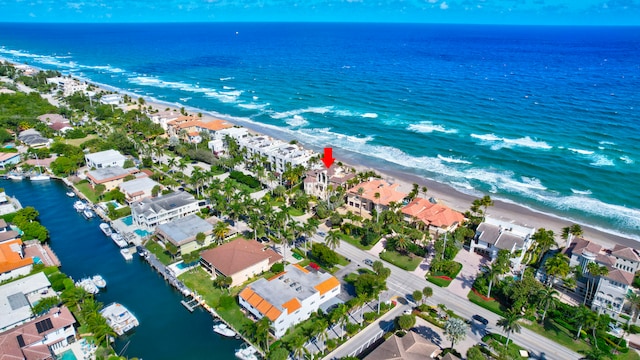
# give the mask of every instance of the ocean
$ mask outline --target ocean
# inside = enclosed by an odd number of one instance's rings
[[[0,57],[70,74],[160,101],[200,109],[247,126],[294,139],[314,149],[331,146],[337,159],[413,174],[451,185],[462,192],[479,196],[483,194],[640,240],[640,198],[637,185],[640,174],[640,120],[638,115],[640,80],[640,27],[559,27],[399,24],[276,23],[159,24],[0,24]]]
[[[72,208],[72,204],[78,198],[70,198],[65,195],[67,188],[61,181],[40,182],[0,180],[0,185],[9,196],[16,197],[24,207],[31,206],[40,212],[39,220],[50,232],[50,245],[62,263],[61,270],[75,280],[101,273],[107,282],[107,290],[96,295],[96,299],[106,305],[112,302],[119,302],[129,309],[138,319],[140,324],[133,332],[117,339],[114,347],[117,353],[128,358],[155,360],[195,359],[234,359],[234,351],[242,345],[242,341],[222,337],[212,331],[213,317],[200,307],[191,313],[181,305],[182,295],[170,285],[144,261],[135,254],[133,260],[127,262],[122,257],[117,246],[99,230],[99,219],[86,220]]]

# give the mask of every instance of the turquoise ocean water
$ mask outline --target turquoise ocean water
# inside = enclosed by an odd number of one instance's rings
[[[196,108],[301,142],[316,149],[332,145],[337,158],[419,175],[452,185],[460,191],[517,202],[535,209],[640,239],[640,198],[637,185],[640,174],[640,127],[638,114],[640,81],[640,29],[632,27],[553,27],[401,24],[126,24],[102,25],[0,24],[0,57],[53,69],[162,101]]]
[[[107,305],[112,302],[122,303],[139,318],[140,326],[133,332],[117,340],[115,348],[121,355],[149,360],[204,359],[234,359],[234,350],[242,346],[239,340],[223,338],[212,331],[213,320],[210,314],[200,308],[190,313],[179,303],[183,296],[167,284],[150,266],[135,255],[133,261],[125,262],[116,245],[99,230],[97,219],[87,221],[71,207],[76,199],[65,196],[66,187],[59,181],[40,182],[0,180],[0,185],[10,196],[14,196],[25,206],[33,206],[39,211],[41,223],[49,229],[51,237],[50,245],[62,263],[61,270],[75,280],[101,273],[107,282],[107,289],[96,296],[97,300]]]

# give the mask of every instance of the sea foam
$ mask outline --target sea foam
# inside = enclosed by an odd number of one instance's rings
[[[441,125],[434,124],[431,122],[422,122],[417,124],[410,124],[407,129],[411,131],[423,133],[427,133],[438,132],[449,134],[457,133],[459,131],[455,129],[447,129]]]
[[[521,138],[513,139],[502,137],[497,136],[494,134],[487,134],[481,135],[475,134],[471,134],[470,136],[490,145],[491,145],[492,150],[498,150],[502,148],[524,147],[526,148],[546,150],[554,148],[546,142],[532,139],[529,135]]]

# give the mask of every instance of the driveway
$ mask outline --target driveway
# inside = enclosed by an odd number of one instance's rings
[[[482,266],[489,264],[489,259],[482,256],[476,253],[461,249],[456,256],[454,260],[462,264],[463,265],[462,269],[458,275],[447,288],[451,292],[460,296],[466,298],[468,293],[471,289],[474,281],[477,275],[481,270]]]

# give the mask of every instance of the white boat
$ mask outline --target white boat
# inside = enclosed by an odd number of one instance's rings
[[[88,220],[92,219],[95,215],[93,211],[91,209],[87,208],[85,208],[82,213],[84,217]]]
[[[113,232],[109,224],[102,222],[99,226],[100,230],[106,235],[104,236],[111,236]]]
[[[113,232],[111,236],[110,236],[112,240],[116,243],[117,246],[123,248],[127,246],[128,244],[120,234],[116,232]]]
[[[100,311],[101,315],[106,319],[109,326],[120,336],[133,329],[139,325],[138,319],[125,307],[118,303],[112,303]]]
[[[75,285],[82,288],[86,291],[91,294],[97,294],[99,291],[99,289],[90,278],[85,278],[75,283]]]
[[[213,331],[223,336],[229,337],[233,337],[237,334],[236,333],[224,323],[213,324]]]
[[[48,175],[43,174],[39,174],[37,175],[33,175],[28,178],[32,181],[45,181],[50,180],[50,176]]]
[[[86,205],[83,201],[79,200],[76,200],[73,205],[74,209],[78,212],[82,212],[86,207]]]
[[[20,174],[14,173],[10,173],[6,175],[6,178],[12,180],[23,180],[23,176]]]
[[[258,360],[258,352],[256,348],[250,345],[247,346],[236,350],[235,353],[236,358],[243,360]]]
[[[72,191],[70,191],[72,190],[68,191],[67,190],[66,195],[69,197],[75,197],[76,194]]]
[[[106,282],[102,276],[98,274],[99,275],[94,275],[91,279],[92,281],[95,285],[97,287],[100,289],[102,289],[106,287]]]
[[[120,252],[124,259],[128,261],[133,259],[133,251],[130,249],[132,248],[124,248],[120,250]]]

